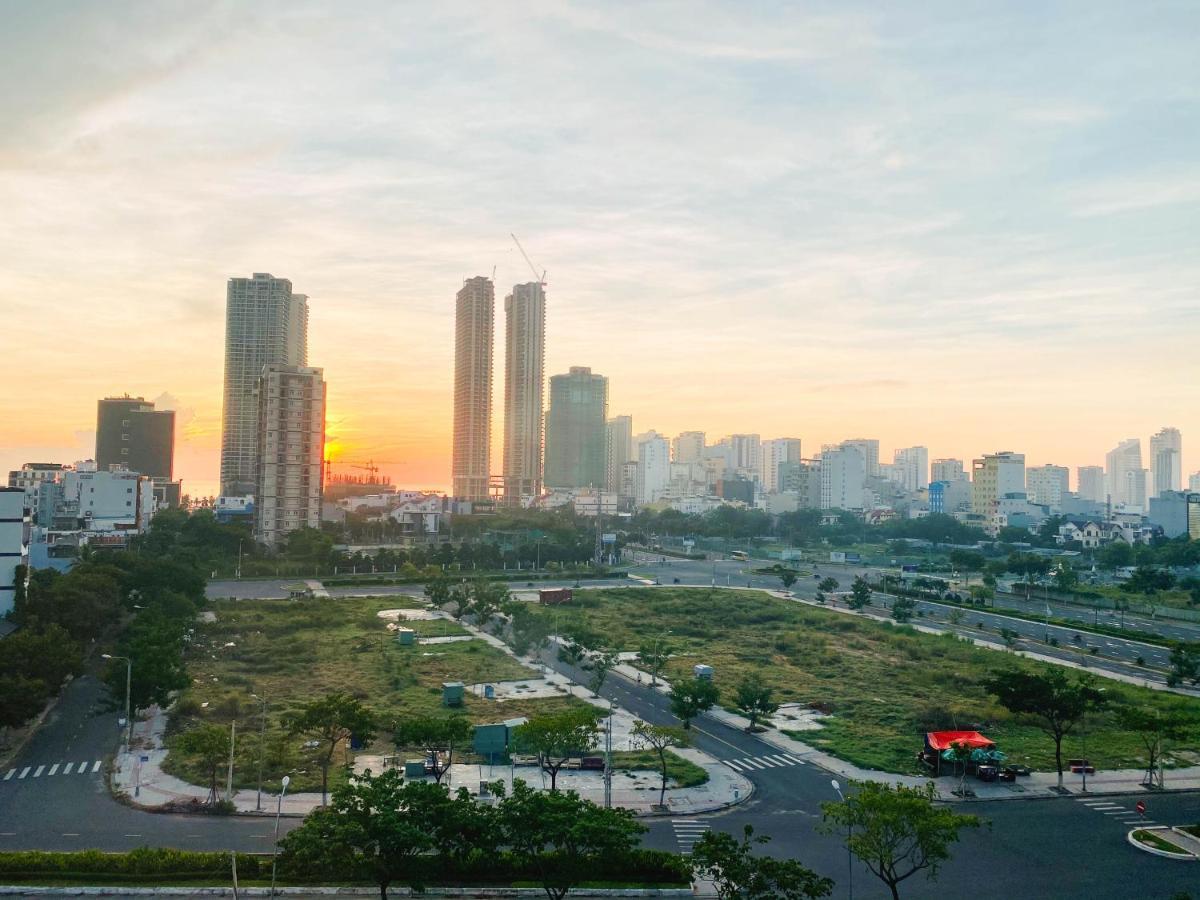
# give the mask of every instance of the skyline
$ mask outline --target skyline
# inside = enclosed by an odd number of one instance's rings
[[[1200,374],[1191,339],[1200,320],[1194,242],[1200,171],[1185,149],[1195,145],[1200,64],[1187,52],[1198,14],[1185,6],[1088,7],[1087,20],[1030,9],[892,13],[860,8],[743,21],[721,6],[684,21],[669,6],[629,9],[621,27],[569,5],[544,3],[525,19],[490,9],[377,10],[377,34],[315,6],[129,8],[125,17],[79,5],[68,33],[37,8],[14,8],[0,65],[29,89],[0,100],[10,128],[0,142],[0,298],[13,327],[0,338],[0,378],[39,389],[5,392],[2,466],[91,457],[97,399],[129,392],[178,411],[177,474],[190,494],[218,481],[225,280],[269,271],[311,297],[310,356],[326,371],[334,455],[405,462],[380,468],[401,486],[449,488],[455,294],[464,279],[492,271],[501,292],[531,277],[507,233],[514,230],[546,277],[546,377],[583,365],[610,378],[610,414],[632,414],[636,431],[797,436],[811,449],[855,435],[878,437],[885,452],[923,443],[934,457],[970,458],[1010,448],[1032,464],[1097,465],[1126,436],[1148,437],[1165,425],[1200,434],[1191,388]],[[263,51],[305,62],[267,72],[242,66]],[[502,416],[493,417],[492,472],[501,472]],[[1200,455],[1186,443],[1183,476],[1200,469]],[[539,61],[536,71],[510,60],[516,47]]]

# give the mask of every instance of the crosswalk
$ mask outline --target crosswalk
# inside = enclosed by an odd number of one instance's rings
[[[678,819],[672,819],[672,825],[676,839],[682,853],[687,854],[691,853],[695,844],[711,828],[708,823],[696,820]]]
[[[795,756],[788,754],[774,754],[736,759],[721,760],[727,766],[738,772],[747,773],[763,769],[801,765],[806,765],[805,761]]]
[[[102,760],[84,760],[80,761],[58,762],[51,764],[20,766],[8,769],[0,779],[0,784],[7,782],[15,782],[28,779],[48,778],[58,776],[82,775],[95,774],[101,771]]]
[[[1122,798],[1122,802],[1115,802],[1114,800],[1098,797],[1076,796],[1074,799],[1088,808],[1126,826],[1150,827],[1156,825],[1155,821],[1137,812],[1132,803],[1126,798]]]

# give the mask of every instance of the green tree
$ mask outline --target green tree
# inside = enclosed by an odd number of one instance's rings
[[[682,679],[672,687],[669,696],[672,714],[682,720],[684,729],[690,729],[692,720],[712,707],[718,699],[718,690],[711,680],[698,678]]]
[[[1169,660],[1171,667],[1166,679],[1169,686],[1174,687],[1189,681],[1193,685],[1200,684],[1200,643],[1177,642],[1173,644]]]
[[[1073,567],[1066,563],[1060,563],[1058,567],[1054,570],[1053,576],[1056,589],[1064,593],[1069,593],[1075,589],[1079,583],[1079,579],[1078,575]]]
[[[345,877],[343,873],[367,869],[379,887],[381,900],[387,900],[389,886],[400,880],[420,891],[424,886],[432,858],[426,856],[437,847],[437,837],[454,801],[441,786],[420,782],[404,783],[402,773],[392,770],[375,777],[368,772],[335,789],[331,805],[313,810],[300,826],[283,837],[281,863],[287,869],[318,878]]]
[[[518,656],[524,656],[531,653],[538,655],[548,643],[551,631],[547,619],[532,612],[526,603],[515,602],[507,605],[506,610],[510,619],[511,646]]]
[[[617,651],[606,649],[600,649],[590,654],[583,666],[585,670],[591,673],[589,684],[593,694],[597,697],[611,670],[617,665],[619,658]]]
[[[215,805],[218,798],[218,775],[229,759],[231,738],[229,731],[219,725],[206,723],[198,725],[182,733],[175,738],[172,749],[190,758],[208,774],[210,790],[207,800],[208,805]]]
[[[782,568],[779,574],[779,577],[784,589],[790,589],[796,583],[798,576],[796,572],[792,569]]]
[[[441,607],[450,601],[452,589],[457,582],[442,573],[426,581],[424,589],[424,594],[434,606]]]
[[[322,805],[326,804],[328,793],[328,772],[338,746],[353,736],[364,743],[368,743],[374,738],[378,720],[374,713],[357,700],[343,693],[332,693],[308,702],[290,722],[290,732],[309,737],[320,742],[322,746],[318,761],[322,771]]]
[[[641,666],[650,672],[652,681],[656,681],[661,675],[665,665],[673,651],[672,647],[663,641],[646,643],[638,649],[638,661]]]
[[[0,729],[19,727],[39,713],[49,698],[49,691],[44,681],[13,674],[0,674]]]
[[[78,675],[82,670],[82,654],[78,645],[64,628],[56,624],[49,624],[42,629],[28,628],[17,631],[0,642],[0,676],[22,677],[39,681],[55,691],[69,675]]]
[[[493,616],[506,606],[510,600],[509,588],[502,582],[492,581],[485,579],[478,579],[470,585],[466,612],[472,616],[480,627],[486,626]]]
[[[870,584],[860,575],[855,578],[851,588],[851,596],[848,601],[848,605],[855,610],[861,610],[870,605],[872,590]]]
[[[523,751],[537,753],[543,771],[550,775],[552,792],[557,791],[556,776],[572,755],[581,755],[594,747],[597,741],[598,725],[595,712],[590,709],[569,709],[560,712],[536,715],[514,730],[513,737],[516,746]]]
[[[333,556],[333,538],[319,529],[305,526],[287,533],[285,552],[288,559],[319,567],[328,566]]]
[[[839,583],[834,577],[827,576],[818,582],[818,590],[826,594],[834,592],[838,589]]]
[[[647,747],[653,751],[658,758],[661,780],[659,805],[663,806],[665,802],[665,792],[668,781],[668,753],[670,749],[690,746],[690,738],[687,732],[678,727],[654,725],[640,720],[636,720],[631,731],[631,735],[637,743]]]
[[[760,719],[768,719],[777,711],[779,704],[775,701],[773,688],[765,684],[757,674],[750,674],[743,678],[735,688],[734,704],[737,710],[749,720],[747,731],[752,733]]]
[[[636,821],[632,811],[617,807],[607,809],[580,798],[575,792],[537,791],[517,779],[510,794],[502,798],[497,807],[503,842],[518,861],[539,873],[543,889],[549,900],[561,900],[602,862],[617,863],[634,852],[641,836],[647,829]]]
[[[473,733],[473,727],[468,718],[462,715],[440,716],[422,716],[402,720],[397,724],[394,735],[394,741],[397,747],[412,747],[421,749],[432,763],[432,770],[436,783],[440,785],[443,777],[449,772],[453,763],[455,749],[460,748],[468,743]]]
[[[948,558],[951,566],[964,573],[966,586],[970,586],[970,577],[972,573],[982,571],[987,563],[986,557],[978,551],[956,549],[951,551]]]
[[[1006,647],[1010,651],[1014,649],[1018,639],[1020,636],[1018,632],[1010,628],[1005,627],[1000,630],[1000,635]]]
[[[891,613],[894,620],[900,623],[907,623],[912,619],[916,611],[916,606],[915,601],[910,598],[898,597],[893,602],[891,608]]]
[[[1133,548],[1121,540],[1114,540],[1100,548],[1096,554],[1096,562],[1103,568],[1109,570],[1126,567],[1133,563]]]
[[[1150,566],[1138,566],[1128,580],[1119,585],[1121,590],[1128,593],[1138,593],[1149,597],[1161,591],[1171,590],[1175,583],[1175,577],[1168,571]]]
[[[754,855],[754,844],[766,844],[769,839],[764,836],[755,838],[753,826],[745,825],[741,842],[728,833],[709,831],[696,842],[691,853],[693,870],[697,877],[712,882],[719,900],[807,900],[829,896],[833,887],[832,880],[819,876],[796,860]]]
[[[1165,742],[1169,740],[1179,740],[1188,736],[1195,729],[1197,724],[1194,718],[1186,716],[1177,709],[1160,710],[1152,707],[1128,705],[1122,705],[1115,708],[1117,722],[1122,729],[1137,733],[1147,752],[1147,764],[1143,783],[1161,788],[1163,784],[1159,765]]]
[[[822,804],[823,822],[821,828],[826,834],[845,835],[849,851],[887,886],[894,900],[900,900],[899,884],[923,870],[930,879],[935,878],[942,863],[949,859],[951,845],[957,841],[963,828],[979,827],[980,821],[976,816],[959,814],[947,808],[933,805],[937,795],[932,783],[920,788],[869,781],[854,783],[852,793],[843,800]]]
[[[1075,728],[1088,712],[1101,708],[1106,703],[1104,693],[1096,687],[1089,675],[1070,680],[1064,671],[1056,667],[1049,667],[1043,672],[1034,672],[1017,669],[1004,669],[985,679],[983,683],[986,690],[995,695],[1003,706],[1014,713],[1031,716],[1039,728],[1054,740],[1058,785],[1061,790],[1063,777],[1062,739]]]

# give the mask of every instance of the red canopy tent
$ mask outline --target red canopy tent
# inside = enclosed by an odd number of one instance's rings
[[[954,745],[963,744],[972,749],[995,749],[995,743],[976,731],[940,731],[927,733],[926,742],[928,748],[939,752],[950,748]]]

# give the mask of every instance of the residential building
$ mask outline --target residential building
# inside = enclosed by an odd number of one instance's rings
[[[571,367],[568,373],[552,376],[550,380],[550,398],[545,427],[545,485],[549,488],[602,488],[606,478],[606,463],[608,378],[591,372],[589,367]]]
[[[794,462],[786,462],[779,464],[780,491],[795,495],[798,509],[821,509],[822,485],[820,460],[801,460]]]
[[[1172,427],[1165,427],[1150,437],[1150,459],[1151,479],[1148,493],[1149,497],[1155,497],[1167,491],[1178,491],[1182,484],[1182,440],[1180,430]]]
[[[258,453],[258,482],[255,487],[254,534],[256,540],[270,547],[278,547],[288,533],[304,527],[319,528],[322,503],[326,392],[322,369],[298,366],[266,365],[263,369],[256,391],[259,430]]]
[[[1165,537],[1176,538],[1188,533],[1188,518],[1190,494],[1182,491],[1165,491],[1156,496],[1149,498],[1148,505],[1149,510],[1147,518],[1150,523],[1161,528]]]
[[[739,502],[749,506],[753,506],[755,497],[755,481],[739,475],[719,480],[717,487],[717,495],[727,503]]]
[[[762,445],[760,435],[756,434],[735,434],[728,437],[729,447],[728,467],[733,469],[737,473],[755,480],[759,479],[761,475],[762,457]]]
[[[638,460],[636,470],[636,506],[643,506],[653,503],[662,497],[669,483],[670,477],[670,444],[666,438],[652,431],[645,435],[638,443]]]
[[[1190,540],[1196,541],[1200,540],[1200,493],[1191,493],[1188,497],[1187,517],[1188,525],[1188,535]]]
[[[156,478],[172,481],[174,447],[175,413],[170,410],[156,410],[154,404],[141,397],[134,398],[127,395],[98,400],[95,460],[100,471],[116,466]]]
[[[930,481],[935,482],[939,481],[946,482],[968,481],[969,477],[964,468],[963,460],[952,458],[934,459],[931,465]]]
[[[1077,493],[1081,499],[1098,503],[1106,502],[1105,472],[1102,466],[1082,466],[1077,468]]]
[[[928,488],[928,503],[930,513],[953,515],[970,509],[972,497],[971,485],[969,481],[963,480],[952,480],[948,481],[932,481]]]
[[[622,511],[631,511],[636,508],[638,497],[639,471],[639,462],[633,461],[621,465],[620,482],[618,493],[618,501]]]
[[[1106,492],[1114,505],[1140,510],[1144,508],[1145,492],[1145,478],[1142,462],[1140,440],[1135,437],[1123,441],[1106,455]]]
[[[1026,490],[1025,473],[1025,458],[1023,454],[1004,451],[989,455],[972,461],[972,513],[990,518],[995,509],[996,501],[1001,497],[1013,494],[1024,494]]]
[[[777,438],[763,442],[761,446],[761,472],[760,481],[765,492],[772,493],[780,490],[780,466],[786,463],[796,463],[802,459],[800,438]]]
[[[840,445],[825,446],[822,451],[820,461],[821,485],[821,509],[860,510],[864,508],[864,488],[866,480],[866,462],[862,450],[862,442],[845,442]]]
[[[145,475],[116,467],[100,472],[94,461],[87,459],[64,471],[58,482],[43,482],[39,498],[38,519],[38,534],[53,544],[58,538],[48,533],[139,533],[147,528],[156,509],[152,479]]]
[[[465,280],[456,297],[454,401],[452,468],[452,489],[455,497],[474,501],[489,499],[491,444],[491,421],[493,385],[494,286],[490,278],[476,276]]]
[[[20,487],[0,487],[0,618],[13,610],[17,593],[18,569],[28,564],[28,542],[29,518],[25,490]]]
[[[673,462],[680,463],[700,463],[704,456],[706,434],[701,431],[689,431],[679,434],[673,441]]]
[[[1050,464],[1028,468],[1026,474],[1027,492],[1032,503],[1048,506],[1053,514],[1062,511],[1063,500],[1069,492],[1069,471],[1067,467]]]
[[[922,445],[908,448],[898,449],[894,452],[893,465],[895,469],[893,480],[910,492],[925,490],[929,484],[930,467],[928,449]]]
[[[1189,475],[1188,486],[1189,492],[1200,493],[1200,471]]]
[[[25,463],[20,470],[10,470],[7,484],[8,488],[19,488],[25,493],[25,508],[36,511],[39,505],[40,490],[44,483],[55,483],[61,480],[62,474],[71,467],[58,463]]]
[[[506,330],[505,407],[503,471],[505,501],[516,505],[526,498],[539,495],[542,487],[542,452],[544,391],[545,293],[542,283],[516,284],[505,300]]]
[[[866,477],[876,477],[880,475],[879,460],[879,440],[873,439],[856,438],[842,441],[840,446],[856,448],[864,460]]]
[[[605,483],[608,491],[621,494],[622,469],[626,463],[637,461],[633,440],[632,417],[628,415],[618,415],[606,422],[606,474]]]
[[[585,518],[594,518],[599,514],[605,516],[615,515],[621,511],[620,504],[620,499],[617,493],[603,490],[587,489],[578,492],[574,492],[572,501],[575,513],[579,516]]]
[[[227,288],[223,409],[222,413],[221,494],[229,496],[252,494],[257,482],[256,456],[259,431],[257,418],[258,406],[255,391],[265,365],[306,366],[307,362],[308,300],[306,295],[293,293],[292,282],[266,273],[254,273],[251,278],[230,278]]]

